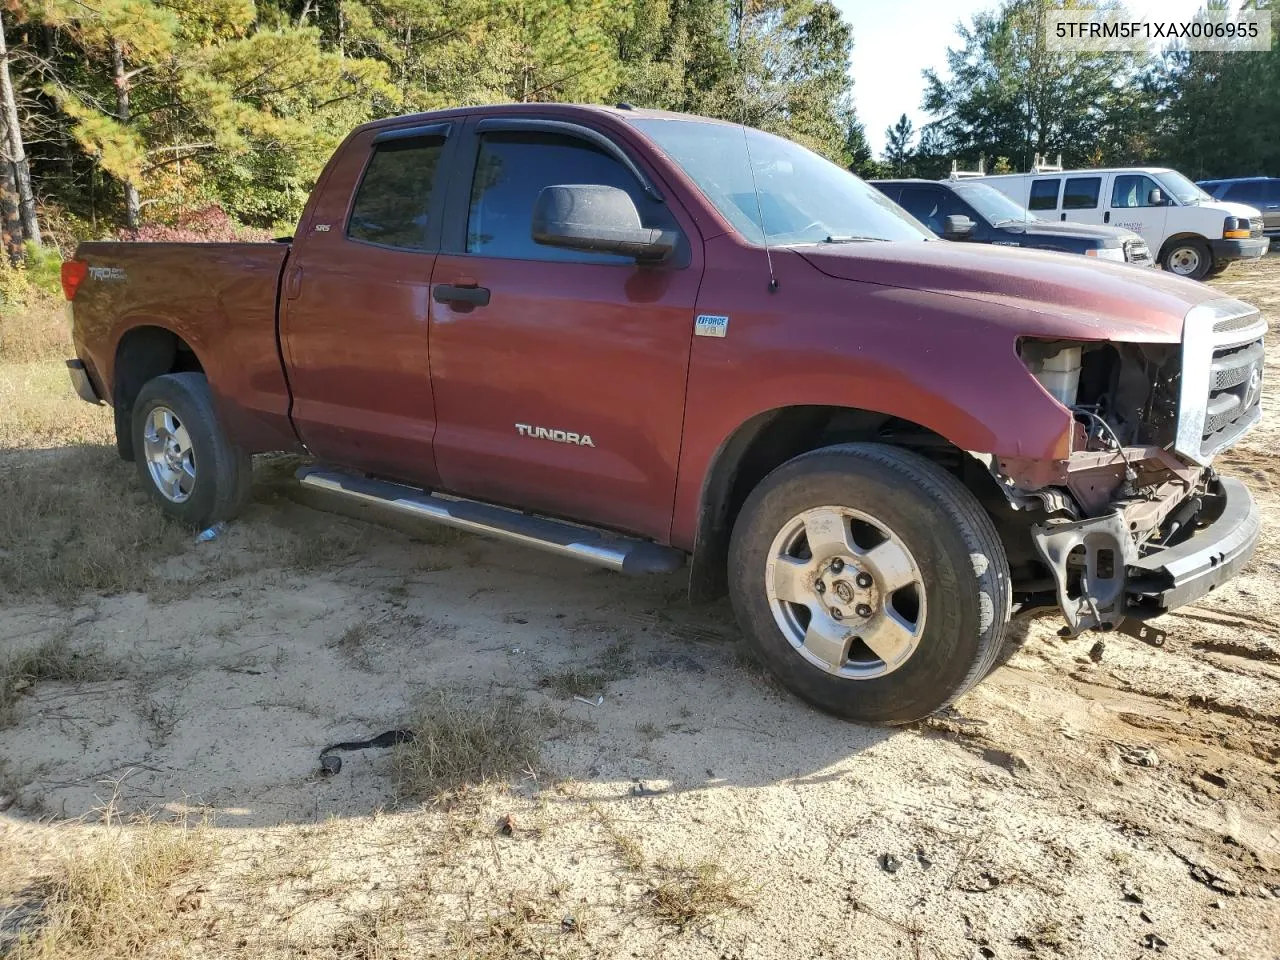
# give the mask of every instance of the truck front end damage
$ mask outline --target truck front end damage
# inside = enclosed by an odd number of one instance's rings
[[[1066,633],[1124,628],[1194,601],[1233,577],[1250,559],[1260,534],[1259,512],[1247,488],[1237,480],[1216,475],[1213,457],[1239,439],[1260,420],[1265,320],[1254,307],[1225,298],[1197,306],[1186,315],[1180,344],[1023,340],[1018,347],[1024,363],[1045,390],[1074,414],[1070,456],[1064,460],[1046,461],[999,458],[988,463],[1010,505],[1026,519],[1034,547],[1032,575],[1023,577],[1023,607],[1057,605],[1066,619]]]

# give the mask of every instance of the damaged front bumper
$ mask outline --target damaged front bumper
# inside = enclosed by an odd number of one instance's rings
[[[1213,478],[1199,498],[1199,508],[1182,523],[1194,526],[1192,534],[1165,548],[1156,543],[1137,548],[1122,510],[1091,519],[1035,525],[1031,532],[1037,550],[1053,576],[1059,603],[1072,635],[1091,629],[1109,630],[1118,627],[1127,618],[1145,620],[1194,601],[1233,577],[1251,559],[1260,534],[1260,513],[1248,489],[1232,478]]]

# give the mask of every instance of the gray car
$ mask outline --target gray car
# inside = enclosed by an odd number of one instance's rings
[[[1280,177],[1250,177],[1199,181],[1198,185],[1217,199],[1246,204],[1256,208],[1263,214],[1263,232],[1274,240],[1280,237]]]

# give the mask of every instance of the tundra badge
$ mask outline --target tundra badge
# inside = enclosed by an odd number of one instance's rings
[[[519,423],[514,425],[518,434],[521,436],[594,448],[594,444],[590,435]]]
[[[721,315],[697,315],[695,321],[695,335],[699,336],[723,338],[727,335],[727,330],[730,317]]]

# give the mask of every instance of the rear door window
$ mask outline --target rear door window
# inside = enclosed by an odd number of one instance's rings
[[[1028,209],[1033,210],[1057,210],[1059,190],[1062,181],[1058,178],[1032,180]]]
[[[1066,178],[1062,201],[1062,209],[1067,210],[1094,209],[1098,206],[1101,184],[1101,177]]]
[[[411,251],[428,250],[427,227],[428,211],[438,165],[445,141],[441,136],[390,141],[376,146],[356,193],[345,233],[349,239]]]

